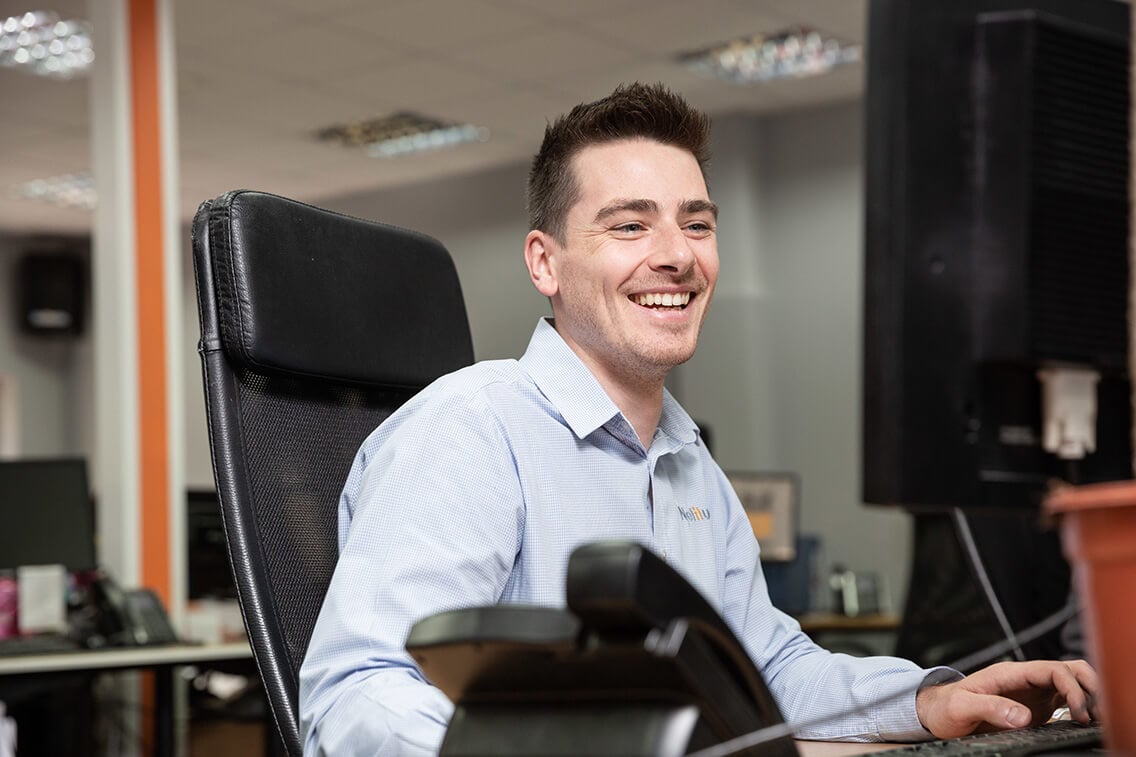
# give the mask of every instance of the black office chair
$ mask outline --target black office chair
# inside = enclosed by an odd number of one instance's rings
[[[451,258],[439,242],[411,231],[341,215],[277,196],[251,191],[234,191],[202,204],[193,222],[193,245],[207,413],[214,471],[229,554],[245,624],[271,710],[287,751],[298,756],[302,751],[298,722],[298,673],[337,558],[337,502],[349,468],[362,439],[397,408],[436,377],[473,362],[472,345],[461,290]]]

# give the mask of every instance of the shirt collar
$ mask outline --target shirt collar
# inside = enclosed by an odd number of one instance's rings
[[[662,409],[658,429],[682,445],[689,444],[695,442],[700,432],[697,425],[670,393],[664,388]]]
[[[581,440],[619,415],[620,411],[593,375],[555,329],[550,318],[545,317],[539,321],[524,355],[519,362],[541,392],[556,408],[577,437]],[[682,445],[694,442],[698,434],[698,427],[668,391],[664,389],[663,403],[658,429]]]

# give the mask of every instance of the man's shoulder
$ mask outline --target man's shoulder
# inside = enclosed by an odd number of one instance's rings
[[[452,417],[460,415],[492,413],[494,408],[520,398],[527,394],[531,385],[531,380],[513,359],[482,361],[442,376],[437,379],[412,398],[392,416],[392,420],[406,421],[411,417],[423,418]]]
[[[497,387],[514,385],[525,380],[525,376],[516,359],[482,360],[481,361],[441,376],[425,388],[414,398],[430,401],[452,399],[471,398]]]

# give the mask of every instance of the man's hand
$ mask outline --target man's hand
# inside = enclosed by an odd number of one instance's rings
[[[1100,688],[1099,677],[1093,668],[1083,660],[1065,662],[1043,661],[997,663],[952,683],[925,687],[917,693],[916,704],[918,716],[924,727],[937,738],[954,738],[981,731],[1010,729],[1045,723],[1057,707],[1067,705],[1074,719],[1085,723],[1100,716],[1096,704]]]

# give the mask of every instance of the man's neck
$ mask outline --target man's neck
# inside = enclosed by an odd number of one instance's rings
[[[641,366],[614,366],[597,359],[568,335],[561,330],[553,319],[552,324],[566,344],[578,357],[608,396],[631,424],[644,449],[649,449],[661,417],[664,386],[667,370],[658,367],[648,368]]]
[[[613,372],[605,366],[597,364],[586,354],[582,354],[574,348],[581,360],[596,379],[605,392],[631,424],[644,449],[649,449],[661,417],[665,374],[656,377],[646,378],[642,376],[623,376]]]
[[[597,376],[598,381],[632,426],[645,449],[649,449],[660,419],[662,410],[663,384],[660,380],[656,387],[631,389],[623,384],[605,381],[603,377]]]

